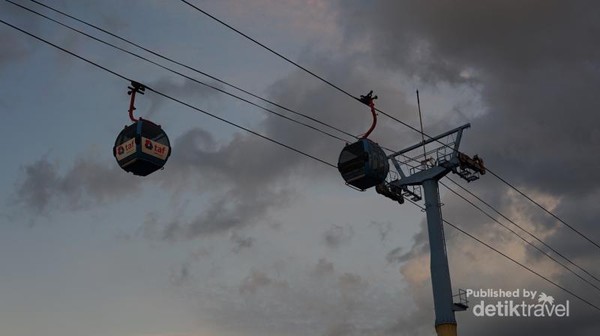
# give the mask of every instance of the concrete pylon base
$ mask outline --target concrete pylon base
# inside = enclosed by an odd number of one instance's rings
[[[437,336],[457,336],[457,325],[455,324],[440,324],[435,327],[436,329]]]

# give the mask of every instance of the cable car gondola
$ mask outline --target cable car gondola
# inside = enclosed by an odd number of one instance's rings
[[[387,157],[379,145],[367,138],[376,126],[376,114],[373,101],[378,96],[372,97],[372,91],[365,96],[361,96],[360,101],[364,103],[370,107],[373,117],[373,122],[370,128],[357,142],[346,145],[340,154],[338,161],[338,170],[347,184],[363,191],[384,182],[389,171],[389,165]]]
[[[378,144],[366,138],[362,138],[356,142],[345,146],[339,157],[338,164],[338,169],[346,183],[359,189],[364,190],[377,185],[383,183],[389,171],[389,164],[385,154]]]
[[[122,130],[117,137],[113,150],[113,154],[121,168],[126,171],[138,176],[146,176],[162,168],[167,161],[171,153],[170,143],[167,134],[162,130],[161,126],[143,118],[135,119],[133,115],[135,95],[137,93],[143,94],[145,90],[144,86],[136,82],[132,82],[132,86],[128,92],[131,96],[129,115],[133,123]]]
[[[139,176],[146,176],[163,167],[170,155],[170,143],[168,137],[160,126],[148,120],[144,120],[140,119],[123,129],[116,139],[113,153],[120,167],[126,171]]]

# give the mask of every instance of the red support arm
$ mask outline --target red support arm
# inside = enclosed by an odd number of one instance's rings
[[[373,91],[371,91],[366,95],[361,95],[359,101],[369,106],[371,110],[373,121],[371,126],[368,130],[361,138],[366,138],[369,136],[376,126],[377,122],[377,116],[374,103],[374,100],[378,98],[377,96],[373,96]]]
[[[130,104],[128,112],[129,112],[129,117],[131,121],[135,122],[139,119],[136,119],[133,115],[134,110],[136,109],[134,105],[135,101],[135,97],[136,93],[139,93],[143,95],[146,88],[144,85],[134,81],[132,81],[130,86],[127,88],[129,89],[128,93],[131,97],[130,100]]]
[[[366,138],[369,136],[376,126],[377,122],[377,115],[375,110],[375,106],[372,98],[368,105],[370,107],[373,119],[371,127],[368,130],[362,137],[362,138]]]
[[[131,90],[130,93],[131,98],[130,99],[130,104],[128,112],[129,112],[129,117],[131,120],[131,121],[135,122],[138,120],[134,117],[133,113],[135,109],[134,104],[135,100],[136,90]]]

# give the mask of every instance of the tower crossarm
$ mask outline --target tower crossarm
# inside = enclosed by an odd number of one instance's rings
[[[470,127],[469,123],[466,124],[446,132],[439,135],[420,142],[414,145],[397,152],[388,155],[388,158],[398,157],[416,149],[424,146],[428,144],[433,142],[437,142],[444,138],[456,133],[457,137],[452,149],[456,152],[458,152],[458,149],[462,135],[463,130]],[[442,143],[443,147],[447,147],[447,145]]]
[[[389,184],[399,187],[413,186],[421,184],[422,181],[429,179],[438,179],[450,172],[458,175],[462,178],[469,182],[476,180],[486,172],[483,160],[477,155],[471,157],[459,151],[463,131],[471,126],[469,123],[425,140],[404,149],[388,155],[388,158],[396,169],[400,178],[394,181],[389,181]],[[411,153],[415,153],[421,146],[425,149],[428,144],[430,148],[415,156],[410,156]],[[417,166],[413,165],[416,161]]]

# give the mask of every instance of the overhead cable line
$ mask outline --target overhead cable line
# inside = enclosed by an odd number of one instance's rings
[[[75,53],[64,48],[60,46],[22,29],[5,21],[0,18],[0,22],[20,32],[40,41],[81,60],[96,67],[100,69],[108,72],[111,74],[127,81],[131,81],[130,79],[106,67],[80,56]]]
[[[225,85],[282,109],[310,120],[353,138],[355,140],[361,138],[337,127],[305,114],[293,110],[289,108],[253,93],[236,85],[230,83],[215,76],[185,64],[172,58],[163,55],[139,44],[131,41],[107,30],[85,21],[65,12],[34,0],[29,0],[35,3],[57,13],[95,29],[149,53],[163,59],[205,76]],[[88,34],[36,11],[16,3],[10,0],[4,0],[10,3],[28,11],[101,43],[138,58],[204,86],[243,101],[254,106],[293,122],[310,128],[328,136],[347,143],[348,140],[319,129],[313,126],[290,118],[272,110],[256,104],[243,98],[214,86],[190,77],[144,57]],[[395,152],[392,149],[383,146],[381,147],[389,152]],[[403,156],[420,164],[418,160]]]
[[[300,69],[323,82],[340,92],[357,101],[362,103],[360,99],[335,84],[287,57],[278,52],[246,34],[227,23],[204,10],[186,0],[179,0],[182,2],[198,11],[217,22],[221,24],[240,35],[256,44],[277,56]],[[421,133],[418,129],[387,113],[375,107],[376,111],[401,124],[412,129],[413,130]],[[430,138],[427,134],[423,134]]]
[[[226,27],[263,48],[267,50],[277,56],[292,64],[305,72],[320,80],[348,96],[358,101],[360,100],[353,95],[324,78],[320,76],[287,57],[278,52],[255,39],[232,26],[200,8],[186,0],[180,0],[184,3]]]
[[[336,166],[324,160],[295,148],[245,127],[223,118],[173,97],[157,90],[147,87],[146,89],[166,98],[202,113],[223,122],[252,134],[302,155],[313,159],[333,168],[337,168]],[[0,18],[0,22],[31,37],[36,39],[83,61],[98,68],[106,71],[113,75],[130,82],[133,80],[126,77],[95,62],[57,45],[45,39],[24,30],[5,21]]]
[[[332,168],[337,168],[336,166],[323,160],[285,144],[232,122],[177,99],[159,91],[147,87],[146,89],[156,93],[163,97],[171,100],[235,127],[274,143],[307,157],[320,162]],[[129,78],[75,53],[57,45],[45,39],[24,30],[5,21],[0,18],[0,23],[12,28],[37,40],[51,46],[91,65],[107,72],[117,77],[130,82]],[[498,253],[525,269],[545,280],[592,307],[600,311],[600,307],[582,298],[576,294],[550,280],[542,275],[503,253],[460,228],[444,220],[445,223],[453,227],[469,237],[479,242],[485,246]],[[423,207],[409,200],[412,203],[424,211]]]
[[[139,57],[160,67],[178,74],[191,80],[197,81],[190,77],[165,67],[141,56],[132,53],[128,51],[116,46],[104,41],[98,39],[90,35],[75,29],[62,23],[52,19],[42,14],[36,12],[25,7],[19,5],[9,0],[6,1],[30,11],[34,13],[42,16],[59,24],[91,38],[95,40],[108,45],[122,51],[137,57]],[[265,100],[248,92],[247,91],[231,85],[230,84],[220,80],[213,76],[211,76],[185,65],[185,64],[172,60],[152,51],[148,49],[128,41],[100,28],[93,26],[94,28],[99,29],[108,34],[132,44],[133,45],[158,56],[164,59],[166,59],[175,63],[191,69],[216,80],[241,91],[249,94],[263,100]],[[265,137],[260,134],[250,130],[246,128],[240,127],[239,125],[231,123],[228,121],[206,112],[182,101],[174,98],[155,90],[150,89],[158,94],[163,96],[166,98],[173,100],[186,106],[199,111],[205,113],[222,121],[230,124],[237,127],[264,138],[273,141],[272,139]],[[279,142],[274,142],[289,149],[290,149],[305,155],[307,154],[299,151],[284,144]],[[310,157],[330,166],[335,167],[335,166],[329,163],[315,157]],[[200,82],[200,83],[227,94],[229,93],[212,86],[208,85],[204,83]],[[75,18],[64,13],[60,12],[60,13],[78,21],[84,23],[83,21]],[[240,97],[233,95],[235,97],[243,100],[248,103],[253,104],[253,103],[246,100]],[[34,0],[30,0],[45,7],[49,7]],[[52,46],[58,47],[60,50],[67,51],[55,45]],[[315,129],[309,125],[301,124],[303,125]],[[563,265],[554,259],[552,259],[561,265]],[[285,109],[290,110],[281,106],[277,106]],[[346,133],[346,132],[336,129],[341,132]],[[292,121],[297,122],[293,118]],[[338,138],[343,141],[346,140]],[[108,69],[102,68],[108,71]],[[256,106],[262,108],[264,108],[260,106]],[[521,239],[524,239],[518,235]],[[590,273],[584,270],[588,274]],[[453,189],[452,191],[456,193]],[[110,73],[117,74],[112,72]],[[347,134],[354,136],[348,133]],[[53,10],[55,9],[49,8]],[[93,25],[87,24],[91,26]],[[15,28],[17,27],[11,26]],[[330,127],[330,125],[326,125]],[[511,230],[513,233],[515,232]],[[576,274],[576,272],[575,275],[580,276]],[[593,283],[592,286],[597,287],[593,285]],[[270,101],[267,102],[271,103]],[[319,122],[318,120],[315,121]]]
[[[4,0],[23,9],[40,16],[55,23],[98,42],[145,61],[170,72],[178,75],[196,83],[220,92],[234,98],[245,102],[251,105],[290,121],[312,129],[323,134],[341,141],[346,142],[347,140],[303,122],[291,118],[285,115],[257,104],[249,100],[229,92],[210,84],[201,81],[175,70],[165,66],[148,58],[135,53],[103,40],[91,35],[45,15],[29,8],[25,7],[10,0]],[[217,80],[220,82],[225,83],[223,80]],[[112,37],[117,35],[111,34]],[[211,78],[217,78],[212,76],[211,76]],[[157,52],[155,55],[159,55]]]
[[[583,277],[552,256],[548,253],[537,246],[520,235],[515,231],[504,224],[467,198],[454,190],[450,188],[444,183],[440,180],[440,184],[473,207],[481,212],[489,218],[506,229],[527,244],[532,247],[536,250],[568,271],[600,292],[600,287],[593,283],[589,280]],[[573,262],[561,255],[564,258],[572,264],[574,264]],[[576,265],[578,267],[588,274],[590,273]],[[535,239],[539,240],[538,238],[534,236]],[[542,243],[547,246],[543,241]],[[518,227],[522,229],[519,225]]]
[[[559,284],[520,262],[497,249],[473,235],[467,232],[461,228],[444,219],[443,218],[443,222],[457,230],[465,235],[481,244],[504,257],[505,258],[520,266],[522,268],[537,276],[558,288],[580,300],[596,310],[600,311],[600,307],[569,290]],[[406,199],[411,203],[425,212],[425,208],[421,206],[415,202],[409,199]]]
[[[215,76],[191,66],[185,64],[170,57],[161,54],[128,39],[122,37],[103,28],[85,21],[65,12],[52,7],[48,5],[35,0],[28,0],[54,12],[62,15],[106,34],[138,48],[158,57],[190,70],[214,80],[222,84],[244,93],[250,96],[294,114],[298,115],[324,126],[351,137],[357,139],[358,137],[350,133],[303,113],[298,112],[273,101],[260,96],[247,90],[223,80]],[[21,7],[30,11],[34,12],[34,11],[19,5]],[[9,0],[4,0],[11,3],[16,4]],[[42,15],[36,12],[35,12],[37,15]]]
[[[262,43],[227,23],[204,10],[186,0],[179,0],[182,2],[198,11],[206,16],[219,23],[270,52],[307,73],[327,84],[331,87],[355,100],[360,102],[360,99],[326,79],[303,66]],[[491,174],[529,200],[563,224],[600,249],[600,245],[564,221],[547,209],[542,206],[517,188],[496,174],[490,171]],[[413,126],[377,108],[376,111],[405,126],[427,138],[431,139],[432,137]],[[446,146],[449,146],[438,140],[436,141]]]
[[[564,255],[523,227],[519,225],[513,220],[508,217],[480,197],[464,187],[449,177],[445,177],[452,183],[470,195],[489,208],[494,212],[506,220],[526,233],[537,241],[556,254],[567,261],[574,266],[585,273],[596,281],[600,282],[599,278],[574,262],[569,258]],[[491,216],[481,209],[479,210],[489,217]],[[444,186],[450,190],[454,193],[456,192],[444,184]],[[466,201],[470,203],[472,202]]]
[[[33,10],[15,3],[9,0],[4,0],[23,9],[45,18],[60,25],[94,40],[136,57],[167,70],[190,80],[241,100],[252,105],[291,121],[315,130],[331,137],[345,142],[346,140],[306,124],[290,118],[256,104],[243,98],[206,83],[197,80],[179,72],[171,69],[149,59],[102,40],[88,34]],[[155,52],[140,45],[132,42],[106,30],[95,26],[68,14],[57,10],[42,4],[41,5],[68,17],[78,21],[128,43],[162,58],[200,73],[236,89],[273,104],[286,110],[298,113],[278,104],[273,103],[238,87],[179,62]],[[536,237],[513,222],[513,224],[520,228],[575,266],[598,281],[595,276],[558,252]],[[358,137],[327,124],[325,124],[314,118],[307,117],[332,128],[356,138]],[[525,240],[515,232],[507,228],[521,239],[530,244],[527,240]],[[446,185],[444,186],[455,193],[457,193]],[[485,215],[490,216],[486,212],[479,208]],[[495,210],[502,216],[507,219],[504,215]],[[35,0],[29,0],[36,3],[39,3]],[[559,264],[564,267],[564,265],[555,260]],[[539,250],[534,244],[532,246]],[[463,189],[470,193],[469,191],[464,188]],[[541,253],[547,254],[540,250]]]
[[[178,99],[156,90],[149,88],[147,89],[158,94],[159,95],[171,100],[202,113],[203,113],[214,118],[230,125],[236,127],[261,138],[293,151],[297,153],[317,161],[333,168],[337,169],[337,166],[315,156],[307,153],[296,148],[264,135],[243,126],[237,124],[221,117],[215,115]]]
[[[359,139],[360,137],[343,130],[337,127],[305,114],[293,110],[289,108],[253,93],[236,85],[230,83],[210,74],[154,51],[130,40],[122,37],[103,28],[85,21],[65,12],[35,0],[28,0],[57,13],[90,27],[147,52],[168,61],[200,74],[253,97],[294,114],[301,116],[322,125],[330,128],[354,139]],[[232,94],[215,87],[188,77],[129,51],[87,34],[65,24],[57,21],[31,9],[15,3],[10,0],[4,0],[6,1],[45,18],[104,44],[112,47],[149,62],[169,71],[173,72],[198,83],[231,96],[242,100],[266,111],[277,114],[277,113]],[[347,140],[327,133],[328,132],[320,132],[342,141],[347,142]],[[402,154],[402,156],[419,164],[422,163],[417,160]],[[384,149],[392,153],[396,151],[384,146],[380,146]],[[297,122],[301,124],[314,129],[313,127]],[[283,117],[289,120],[289,118]]]
[[[531,202],[558,221],[566,226],[574,232],[595,246],[600,249],[600,244],[599,244],[569,224],[549,210],[536,201],[519,189],[512,184],[501,177],[493,171],[489,169],[487,169],[488,172],[507,185],[529,201]]]
[[[180,1],[196,10],[215,21],[256,44],[275,55],[328,85],[338,91],[360,103],[364,104],[360,98],[353,95],[349,92],[321,76],[294,61],[282,54],[269,47],[227,23],[204,10],[186,0],[180,0]],[[376,111],[399,123],[420,134],[430,139],[433,137],[415,127],[393,116],[378,108],[375,108]],[[439,140],[434,140],[437,142],[449,148],[451,147]],[[29,0],[35,2],[35,0]]]
[[[90,35],[86,33],[33,10],[15,3],[10,0],[4,0],[10,3],[69,29],[101,43],[160,67],[190,80],[236,98],[274,114],[291,121],[318,131],[331,137],[342,141],[346,140],[301,122],[295,120],[271,110],[265,108],[238,96],[206,83],[197,80],[179,72],[171,69],[149,59],[129,51],[110,43]],[[151,53],[172,62],[177,62],[158,53],[129,41],[115,34],[92,25],[82,20],[76,18],[66,13],[60,12],[61,14],[90,26],[96,29],[100,29],[104,32],[110,35]],[[597,280],[599,280],[590,273],[556,251],[550,248],[556,253],[572,264]],[[525,231],[530,235],[543,244],[549,247],[548,245],[530,233]],[[192,68],[178,61],[177,64],[190,68]],[[520,238],[529,243],[515,232],[508,229]],[[213,76],[209,76],[223,83],[225,82]],[[479,208],[480,211],[489,216],[486,212]],[[234,86],[237,89],[246,92],[245,90]],[[456,192],[445,185],[445,187],[456,193]],[[337,130],[335,127],[328,125],[329,126]],[[557,261],[560,265],[564,267],[561,263]],[[506,218],[507,217],[499,213],[501,215]],[[541,249],[540,252],[544,253]],[[205,74],[203,71],[201,74]],[[30,1],[36,2],[35,0]],[[487,205],[491,207],[488,203]],[[517,225],[519,228],[523,229]]]

